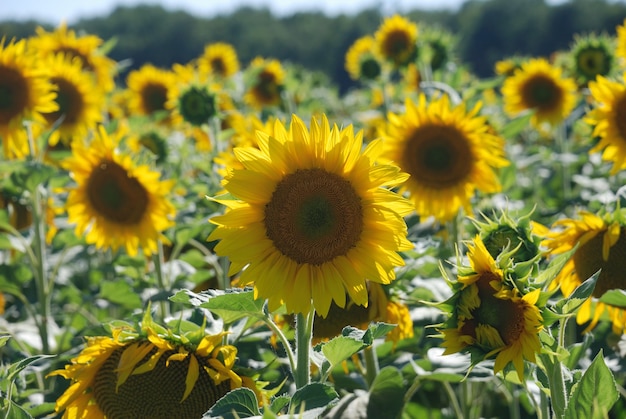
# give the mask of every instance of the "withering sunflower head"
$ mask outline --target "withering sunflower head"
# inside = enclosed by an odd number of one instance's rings
[[[252,378],[241,376],[234,371],[237,352],[236,346],[222,344],[226,332],[208,336],[197,325],[172,325],[172,329],[163,327],[153,322],[148,309],[140,327],[120,322],[111,328],[111,336],[88,337],[86,348],[63,369],[53,371],[49,376],[61,376],[71,381],[69,388],[58,398],[55,408],[56,412],[64,412],[63,418],[138,418],[152,419],[159,418],[199,418],[229,391],[243,386],[251,388],[262,402],[263,396]],[[180,334],[174,330],[188,330]]]
[[[176,80],[175,74],[171,71],[158,68],[150,64],[145,64],[137,70],[133,70],[129,73],[127,78],[128,100],[128,108],[131,113],[137,115],[154,116],[165,122],[168,121],[169,112],[166,107],[166,104],[170,90],[175,86]]]
[[[397,115],[392,113],[388,115],[389,122],[383,132],[385,150],[383,156],[398,165],[412,176],[402,185],[403,190],[408,191],[419,215],[424,217],[433,216],[441,221],[447,221],[457,214],[461,206],[468,214],[472,214],[470,202],[476,190],[488,193],[499,192],[500,186],[496,169],[509,164],[504,155],[504,141],[490,130],[486,119],[478,115],[480,103],[468,112],[464,105],[451,106],[447,95],[427,102],[425,95],[421,94],[417,103],[407,98],[404,114]]]
[[[566,218],[556,221],[542,243],[547,249],[547,254],[553,256],[569,251],[577,247],[573,255],[566,263],[553,282],[553,286],[558,286],[565,297],[569,296],[575,288],[601,269],[592,296],[582,305],[577,314],[577,323],[582,324],[588,323],[586,331],[593,329],[606,311],[616,334],[626,333],[626,310],[597,301],[606,291],[614,289],[621,290],[626,289],[626,277],[623,267],[623,262],[626,257],[626,218],[621,210],[601,215],[582,211],[577,219]]]
[[[345,67],[350,77],[354,80],[361,80],[365,81],[377,79],[382,73],[382,63],[381,58],[376,49],[375,39],[371,36],[367,35],[355,40],[346,53],[345,60]]]
[[[592,34],[587,35],[576,35],[568,55],[568,66],[571,72],[576,78],[580,85],[587,85],[588,82],[595,80],[597,76],[609,76],[616,67],[615,47],[612,38],[605,34],[600,35]]]
[[[598,143],[590,149],[589,153],[602,152],[602,159],[613,163],[611,174],[615,174],[626,168],[626,73],[620,81],[614,81],[598,75],[597,80],[589,83],[589,89],[591,94],[593,107],[585,117],[585,121],[594,127],[592,135],[600,139]]]
[[[248,104],[256,108],[262,108],[268,106],[279,106],[282,102],[282,93],[284,89],[285,72],[279,60],[271,59],[265,59],[261,57],[256,57],[250,64],[246,71],[247,83],[246,81],[247,88],[244,99]]]
[[[175,211],[167,196],[173,185],[173,181],[161,181],[159,173],[144,165],[136,165],[128,155],[121,154],[117,148],[118,138],[109,136],[101,125],[97,137],[88,145],[78,142],[73,146],[73,154],[62,163],[76,182],[76,187],[70,189],[66,205],[68,213],[68,222],[76,224],[77,233],[85,236],[86,241],[100,248],[111,248],[115,251],[123,246],[130,255],[135,255],[141,245],[145,254],[153,254],[157,249],[157,240],[168,241],[161,232],[173,225],[172,218]]]
[[[240,67],[239,62],[235,48],[230,44],[222,42],[217,42],[205,46],[203,54],[196,60],[200,71],[207,74],[227,78],[232,76],[238,72]]]
[[[225,215],[213,217],[210,221],[217,225],[208,240],[221,240],[214,248],[218,254],[229,257],[231,261],[230,275],[242,271],[240,281],[241,285],[254,283],[256,298],[267,298],[272,312],[285,303],[287,312],[308,313],[312,305],[321,316],[327,316],[332,301],[340,307],[346,307],[346,294],[358,305],[368,305],[368,296],[365,280],[389,284],[395,277],[394,267],[405,264],[397,252],[413,247],[406,237],[406,225],[402,217],[412,210],[408,202],[386,188],[396,186],[407,178],[396,166],[374,164],[381,150],[381,141],[373,141],[362,151],[363,140],[360,132],[355,134],[352,124],[343,129],[330,125],[324,114],[320,121],[312,118],[310,129],[295,114],[288,129],[277,121],[272,135],[257,131],[259,148],[237,148],[233,151],[244,168],[230,171],[222,185],[236,200],[217,200],[228,207]]]
[[[515,71],[513,75],[505,79],[501,90],[504,98],[504,108],[506,113],[512,116],[516,116],[525,111],[534,111],[531,121],[536,127],[545,122],[555,125],[563,121],[575,107],[577,98],[577,87],[575,81],[568,77],[564,77],[561,69],[552,65],[546,60],[542,58],[535,58],[521,64],[521,68]]]
[[[40,58],[46,58],[53,55],[62,54],[71,58],[76,58],[80,62],[82,70],[95,75],[97,87],[105,92],[109,92],[113,90],[115,86],[114,78],[113,77],[116,71],[116,63],[106,55],[102,48],[103,44],[103,40],[97,36],[92,34],[78,36],[74,30],[68,29],[67,24],[64,22],[52,32],[48,32],[43,28],[39,26],[36,30],[36,35],[28,39],[29,47],[36,56]]]
[[[47,77],[47,69],[36,60],[27,51],[25,40],[7,42],[4,37],[0,41],[0,137],[3,147],[4,158],[21,158],[27,155],[29,151],[25,129],[22,124],[26,121],[30,121],[44,125],[45,123],[42,113],[57,111],[58,107],[55,101],[56,94],[53,86]]]
[[[378,51],[385,60],[391,63],[396,67],[402,67],[415,60],[417,56],[417,43],[418,29],[417,24],[399,15],[394,15],[385,19],[377,30],[374,35]]]
[[[533,290],[523,295],[514,287],[508,275],[510,271],[507,267],[511,262],[506,260],[495,261],[478,235],[468,247],[468,255],[470,266],[459,267],[458,282],[452,284],[454,295],[445,302],[450,311],[448,320],[440,327],[444,341],[442,345],[445,349],[444,354],[450,354],[463,351],[472,353],[472,363],[495,356],[494,374],[502,370],[512,362],[520,380],[524,378],[524,360],[535,362],[535,355],[541,348],[538,334],[542,327],[542,317],[537,303],[540,293],[540,289]]]

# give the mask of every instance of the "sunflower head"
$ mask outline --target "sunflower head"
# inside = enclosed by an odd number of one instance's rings
[[[583,211],[576,220],[567,218],[556,221],[542,243],[550,256],[560,254],[576,248],[574,253],[556,277],[553,286],[559,286],[564,296],[569,296],[575,288],[598,271],[601,270],[591,297],[578,311],[577,320],[580,325],[588,322],[586,331],[592,330],[606,311],[616,333],[621,334],[626,331],[626,311],[622,308],[612,306],[595,300],[603,295],[606,291],[615,289],[622,290],[626,289],[626,280],[623,269],[623,261],[626,256],[626,216],[621,209],[612,213],[596,214]]]
[[[550,64],[545,58],[535,58],[523,63],[520,68],[511,76],[505,79],[502,88],[505,112],[512,116],[517,116],[520,112],[532,110],[534,114],[531,120],[534,125],[538,126],[545,122],[555,125],[564,120],[574,108],[577,100],[577,87],[575,81],[571,78],[563,76],[561,69]]]
[[[256,57],[250,64],[246,72],[247,80],[247,90],[243,98],[247,103],[256,108],[262,108],[268,106],[279,106],[282,102],[282,93],[284,89],[285,72],[279,60],[271,59],[265,59],[261,57]]]
[[[176,81],[176,75],[171,71],[158,68],[150,64],[145,64],[140,68],[129,73],[127,78],[128,100],[129,100],[128,107],[131,114],[149,116],[154,116],[162,118],[169,113],[166,106],[167,101],[170,90],[174,88]]]
[[[345,62],[345,67],[348,73],[353,80],[363,80],[365,81],[377,79],[382,73],[382,62],[380,56],[375,49],[376,45],[374,38],[369,35],[357,39],[350,47],[346,53]]]
[[[603,76],[609,76],[615,68],[616,58],[614,53],[615,49],[613,39],[606,34],[598,35],[594,34],[584,35],[576,35],[569,52],[569,67],[579,83],[586,86],[588,82],[595,80],[598,75]]]
[[[477,115],[480,108],[480,103],[468,112],[463,104],[452,107],[447,96],[427,102],[425,95],[421,94],[417,102],[407,99],[405,113],[400,115],[390,114],[388,123],[383,132],[385,150],[382,157],[397,164],[411,176],[403,186],[404,190],[408,191],[419,215],[424,217],[433,216],[441,221],[447,221],[457,214],[461,207],[471,215],[470,202],[476,190],[491,193],[499,191],[501,186],[495,169],[508,165],[508,161],[504,158],[504,140],[493,133],[485,118]]]
[[[622,66],[626,61],[626,18],[624,22],[616,27],[616,47],[615,54],[621,61]]]
[[[176,112],[182,116],[183,120],[194,126],[201,126],[208,123],[210,119],[217,114],[217,96],[209,90],[207,86],[194,85],[190,85],[179,91],[176,104]]]
[[[453,52],[456,41],[452,33],[442,28],[436,27],[427,27],[420,34],[418,43],[419,49],[419,60],[429,65],[433,72],[444,68],[445,65],[452,60]]]
[[[152,170],[146,165],[136,165],[130,157],[121,153],[118,148],[120,131],[110,136],[101,125],[97,136],[89,145],[78,142],[73,146],[73,155],[62,163],[63,167],[69,171],[76,183],[75,187],[70,189],[66,205],[69,222],[76,224],[77,234],[85,236],[86,241],[100,248],[110,248],[116,250],[123,246],[129,254],[135,255],[140,245],[146,255],[153,254],[157,249],[157,240],[168,241],[161,232],[173,225],[174,208],[167,198],[174,182],[159,180],[159,173]]]
[[[227,78],[232,76],[238,72],[240,67],[239,62],[235,48],[230,44],[222,42],[217,42],[205,46],[203,53],[197,60],[199,71],[207,74],[217,76],[223,78]]]
[[[417,56],[417,43],[418,29],[417,24],[399,15],[394,15],[385,19],[377,30],[374,35],[378,50],[383,58],[387,61],[393,64],[394,67],[402,67],[415,60]]]
[[[200,417],[228,392],[239,387],[248,386],[263,400],[261,392],[250,377],[242,377],[235,370],[237,347],[223,344],[226,332],[208,336],[201,327],[180,320],[166,328],[153,322],[148,308],[140,326],[117,321],[111,328],[111,336],[88,337],[87,347],[63,369],[54,371],[48,376],[58,375],[71,380],[71,385],[57,401],[55,411],[60,412],[65,411],[65,417],[89,418],[122,417],[145,418],[196,418]]]
[[[221,241],[215,247],[216,252],[231,259],[231,275],[242,270],[240,281],[242,285],[254,283],[255,297],[267,298],[272,312],[285,303],[287,312],[309,312],[312,305],[322,317],[327,316],[332,302],[343,308],[346,304],[346,293],[356,305],[367,305],[368,295],[364,280],[388,284],[395,278],[394,267],[404,263],[396,252],[413,247],[406,239],[406,225],[402,217],[411,211],[411,206],[402,198],[386,188],[407,179],[396,166],[374,164],[380,151],[381,141],[371,142],[363,152],[361,133],[355,134],[352,125],[342,129],[330,124],[324,114],[320,121],[312,118],[310,130],[295,114],[287,130],[280,121],[275,122],[272,136],[257,130],[258,148],[237,148],[233,151],[244,169],[229,171],[223,183],[224,187],[237,200],[217,200],[228,207],[225,215],[213,217],[210,221],[218,226],[208,239]]]
[[[468,247],[469,266],[460,266],[458,282],[452,284],[454,295],[445,303],[449,310],[449,318],[441,326],[444,354],[466,351],[472,353],[473,363],[495,356],[494,373],[499,372],[512,363],[519,377],[523,382],[524,368],[524,360],[534,362],[536,353],[541,349],[538,333],[542,328],[542,317],[537,303],[540,292],[539,288],[523,294],[513,285],[509,269],[500,269],[501,261],[494,260],[487,250],[478,235]]]

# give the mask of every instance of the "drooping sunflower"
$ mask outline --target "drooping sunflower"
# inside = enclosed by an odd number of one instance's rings
[[[155,116],[163,122],[168,122],[169,111],[166,107],[166,104],[170,90],[174,88],[176,81],[176,77],[173,72],[156,67],[150,64],[144,64],[140,69],[130,71],[127,78],[128,102],[128,108],[132,115]]]
[[[52,132],[49,138],[49,145],[54,146],[61,140],[65,145],[69,145],[74,138],[83,139],[103,118],[102,112],[105,101],[105,96],[94,83],[94,79],[82,70],[80,60],[75,57],[68,57],[62,54],[58,54],[47,59],[46,64],[49,71],[49,77],[52,84],[56,86],[58,111],[43,114],[49,125],[58,124]]]
[[[569,61],[568,65],[575,76],[580,85],[584,86],[591,81],[595,80],[597,76],[609,76],[615,68],[616,57],[614,52],[615,48],[612,38],[605,34],[600,35],[592,34],[583,36],[579,35],[575,35],[574,41],[569,52]]]
[[[419,60],[428,64],[430,68],[433,72],[443,69],[445,65],[451,61],[453,57],[453,52],[456,41],[454,35],[441,27],[433,26],[426,26],[424,31],[421,32],[418,43],[419,55]]]
[[[375,160],[382,150],[380,141],[371,142],[362,152],[362,132],[355,133],[352,124],[341,130],[335,125],[331,127],[324,114],[319,122],[312,118],[310,131],[302,120],[294,115],[288,130],[276,120],[273,136],[257,131],[259,148],[235,148],[235,154],[245,169],[230,171],[223,183],[225,189],[238,199],[217,201],[228,207],[225,215],[213,217],[210,221],[217,225],[208,240],[221,240],[214,248],[219,255],[229,256],[231,262],[230,275],[241,271],[240,285],[254,283],[255,297],[268,299],[269,309],[274,311],[284,304],[288,313],[308,313],[312,306],[322,317],[327,316],[332,301],[340,307],[346,306],[346,292],[355,304],[364,306],[369,302],[365,280],[387,284],[395,279],[394,267],[405,264],[397,252],[413,247],[406,238],[407,230],[403,217],[413,209],[407,200],[384,187],[395,187],[407,177],[393,165],[374,165]]]
[[[217,42],[205,46],[203,54],[196,60],[200,71],[207,74],[224,78],[231,77],[239,71],[240,66],[237,54],[235,48],[230,44],[222,42]]]
[[[585,121],[594,126],[592,135],[600,138],[599,142],[590,149],[589,153],[602,152],[602,159],[613,163],[610,173],[614,174],[626,168],[626,74],[623,74],[623,82],[612,81],[599,75],[596,81],[589,82],[589,88],[595,107],[585,116]]]
[[[615,53],[620,60],[621,58],[621,65],[626,64],[626,18],[624,22],[616,27],[616,48]]]
[[[52,32],[48,32],[43,28],[39,26],[36,30],[36,35],[28,39],[29,47],[37,57],[44,58],[59,54],[63,54],[69,57],[76,57],[81,63],[82,70],[92,73],[96,79],[96,85],[105,93],[111,92],[115,86],[114,78],[117,64],[102,51],[103,44],[103,40],[97,36],[92,34],[78,36],[74,30],[68,29],[67,24],[64,22]]]
[[[161,181],[159,173],[150,169],[147,165],[135,165],[130,156],[121,154],[117,148],[118,138],[108,135],[101,125],[96,136],[89,145],[78,142],[74,144],[72,156],[62,162],[62,166],[69,171],[76,183],[76,187],[70,189],[66,205],[69,223],[76,223],[76,231],[79,236],[84,234],[87,242],[101,248],[111,248],[116,251],[123,246],[130,255],[136,255],[139,245],[143,250],[144,254],[149,255],[157,252],[157,240],[168,241],[161,232],[173,225],[172,218],[176,211],[166,197],[173,186],[173,180]]]
[[[26,52],[26,40],[6,42],[4,37],[0,42],[0,138],[2,142],[4,158],[22,158],[29,153],[28,142],[23,122],[30,121],[40,124],[46,124],[41,113],[52,112],[58,109],[55,98],[54,86],[47,80],[45,66],[39,66],[36,60]]]
[[[547,249],[547,255],[557,255],[568,251],[579,245],[572,257],[568,260],[554,281],[552,286],[559,286],[564,296],[568,296],[583,282],[601,269],[596,285],[591,297],[580,307],[576,319],[579,324],[589,323],[584,331],[589,331],[595,327],[603,314],[607,312],[614,332],[621,335],[626,332],[626,310],[597,301],[606,291],[613,289],[626,289],[626,279],[624,275],[623,262],[626,255],[626,221],[621,210],[601,216],[585,211],[580,212],[578,220],[566,218],[556,221],[542,243]]]
[[[265,59],[261,57],[256,57],[250,64],[246,71],[247,79],[247,89],[243,99],[250,105],[255,108],[262,108],[268,106],[279,106],[282,102],[282,94],[284,87],[285,72],[279,60],[272,59]]]
[[[382,61],[380,56],[376,50],[376,44],[373,36],[367,35],[355,40],[346,53],[345,60],[345,67],[350,77],[354,80],[375,80],[382,74]]]
[[[229,391],[243,386],[252,389],[262,402],[264,395],[252,378],[240,375],[234,371],[237,352],[236,346],[222,344],[226,332],[210,335],[194,330],[181,335],[171,329],[155,323],[147,312],[139,329],[133,325],[119,323],[111,329],[111,336],[88,337],[86,348],[63,369],[54,371],[47,376],[61,376],[72,381],[69,387],[56,401],[55,412],[64,412],[63,418],[99,419],[124,417],[133,418],[199,418]]]
[[[374,35],[378,50],[383,58],[397,67],[402,67],[414,60],[417,56],[417,46],[418,26],[413,22],[399,15],[393,15],[393,16],[385,18],[380,26],[377,30]]]
[[[577,87],[575,82],[572,78],[564,77],[560,68],[551,65],[545,58],[535,58],[522,63],[520,68],[511,76],[505,79],[501,90],[504,98],[504,111],[511,116],[516,116],[524,111],[531,110],[535,111],[530,122],[539,127],[544,122],[556,125],[564,120],[575,107],[577,98]]]
[[[522,382],[524,374],[524,360],[535,362],[535,355],[541,348],[538,334],[542,328],[542,317],[539,309],[536,305],[540,294],[539,288],[522,295],[504,279],[508,268],[500,266],[488,251],[478,235],[468,247],[468,256],[471,267],[459,267],[458,288],[451,300],[454,306],[450,318],[442,327],[444,355],[464,351],[473,352],[475,359],[486,359],[495,356],[494,374],[500,372],[511,362]]]
[[[480,103],[468,112],[463,104],[451,107],[447,95],[427,103],[425,95],[421,94],[417,102],[407,98],[405,105],[405,113],[401,115],[391,113],[387,116],[389,121],[382,133],[385,149],[383,156],[399,165],[401,169],[412,176],[402,185],[402,191],[408,191],[419,215],[426,217],[431,215],[441,221],[450,220],[463,207],[468,214],[472,214],[470,201],[477,190],[487,193],[499,192],[500,184],[495,169],[509,164],[504,155],[504,140],[491,132],[484,117],[478,115]]]

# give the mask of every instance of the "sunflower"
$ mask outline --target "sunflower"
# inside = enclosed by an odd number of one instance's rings
[[[69,30],[66,23],[64,22],[52,32],[48,32],[43,28],[39,26],[36,30],[36,36],[29,38],[29,49],[32,49],[38,57],[43,58],[59,54],[63,54],[69,57],[75,57],[80,61],[82,70],[86,71],[94,75],[96,79],[96,85],[105,93],[111,92],[115,88],[115,83],[113,77],[116,71],[116,63],[102,52],[103,40],[95,35],[87,35],[77,36],[75,30]]]
[[[577,87],[575,81],[568,77],[563,77],[561,69],[553,66],[546,60],[542,58],[535,58],[521,64],[521,68],[515,71],[513,75],[505,79],[501,90],[504,98],[504,109],[507,114],[515,116],[524,111],[531,110],[535,112],[530,121],[537,127],[545,122],[555,125],[564,120],[575,107],[577,99],[576,95]]]
[[[621,59],[622,67],[626,62],[626,18],[624,22],[616,27],[616,44],[617,44],[615,52],[616,56]]]
[[[252,389],[262,401],[263,395],[252,378],[238,375],[234,370],[237,353],[236,347],[222,344],[227,333],[223,332],[213,335],[208,335],[199,330],[193,330],[181,336],[173,331],[181,328],[167,329],[153,322],[147,311],[140,328],[118,322],[116,326],[111,328],[111,336],[88,337],[86,348],[63,369],[54,371],[47,376],[61,376],[72,381],[69,387],[56,401],[55,412],[64,412],[63,418],[86,418],[199,418],[229,391],[243,386]]]
[[[345,67],[350,77],[354,80],[373,80],[378,78],[382,72],[381,56],[377,54],[375,41],[372,36],[367,35],[357,39],[350,47],[346,53],[345,60]]]
[[[395,15],[385,19],[377,30],[374,35],[378,50],[385,60],[392,63],[396,67],[402,67],[406,65],[417,57],[417,46],[416,44],[418,32],[418,28],[416,24],[399,15]]]
[[[240,65],[235,48],[230,44],[222,42],[217,42],[205,46],[203,54],[196,60],[200,71],[204,73],[225,78],[231,77],[239,71]]]
[[[166,107],[166,104],[170,90],[174,88],[176,81],[176,77],[173,72],[158,68],[150,64],[145,64],[137,70],[134,70],[129,73],[127,78],[128,100],[128,107],[130,112],[135,115],[154,116],[165,122],[169,121],[169,112]]]
[[[626,289],[626,282],[624,277],[623,262],[626,255],[626,223],[620,211],[602,216],[581,210],[578,219],[571,219],[567,218],[556,221],[553,225],[553,231],[549,232],[542,243],[547,249],[547,255],[557,255],[568,251],[579,245],[572,257],[568,260],[554,281],[553,286],[558,286],[565,297],[569,296],[577,286],[601,269],[596,285],[591,297],[580,307],[576,319],[579,324],[589,323],[584,331],[589,331],[595,327],[603,313],[608,313],[608,317],[611,321],[614,332],[621,335],[626,332],[626,310],[594,300],[601,297],[606,291],[613,289]]]
[[[577,79],[581,85],[587,85],[588,82],[595,80],[597,76],[607,76],[611,74],[615,67],[615,57],[613,41],[608,35],[602,35],[591,34],[584,36],[576,35],[572,46],[569,53],[569,66]]]
[[[599,142],[588,152],[593,153],[602,151],[602,159],[613,163],[611,173],[614,174],[626,168],[626,74],[623,74],[623,82],[615,82],[599,75],[596,81],[589,82],[589,88],[595,107],[585,116],[585,121],[594,126],[592,135],[600,138]]]
[[[77,138],[82,141],[87,135],[102,119],[102,112],[105,101],[105,96],[94,83],[93,78],[81,70],[81,63],[76,57],[72,58],[62,54],[58,54],[46,60],[46,65],[49,71],[49,77],[52,84],[56,86],[58,111],[43,114],[50,125],[59,124],[49,136],[49,144],[54,147],[60,140],[68,146],[73,139]]]
[[[373,165],[381,150],[381,141],[374,141],[362,152],[362,132],[355,134],[352,124],[341,130],[335,125],[331,127],[325,115],[321,116],[321,123],[312,118],[310,132],[303,121],[294,115],[288,131],[278,120],[274,125],[274,136],[258,131],[259,148],[235,148],[235,154],[245,169],[230,171],[224,182],[225,189],[238,199],[217,201],[229,207],[225,215],[213,217],[210,221],[218,226],[209,236],[209,240],[222,240],[214,248],[219,255],[229,255],[231,262],[230,275],[241,271],[240,285],[254,283],[255,297],[268,299],[269,309],[273,311],[285,304],[287,312],[308,313],[312,306],[323,317],[327,316],[333,300],[339,307],[346,307],[346,292],[355,304],[365,306],[369,302],[365,280],[387,284],[395,279],[394,267],[405,263],[396,252],[412,248],[411,243],[406,239],[407,227],[402,217],[412,210],[408,202],[384,186],[394,187],[407,178],[395,165]]]
[[[62,166],[71,172],[77,186],[69,191],[67,202],[68,221],[76,224],[77,235],[86,234],[86,241],[100,248],[111,247],[114,251],[124,246],[130,255],[135,255],[140,245],[147,256],[157,251],[157,240],[167,240],[161,232],[173,225],[174,208],[166,197],[173,186],[174,181],[160,181],[158,172],[153,171],[146,165],[136,166],[129,156],[120,154],[116,148],[118,141],[106,133],[104,127],[100,126],[98,135],[88,146],[79,141],[74,144],[72,156],[62,162]]]
[[[48,80],[43,66],[38,66],[37,61],[26,52],[26,40],[7,42],[3,37],[0,43],[0,137],[3,147],[4,158],[22,158],[29,153],[28,141],[25,129],[22,124],[26,121],[44,124],[46,123],[41,113],[52,112],[58,109],[55,99],[54,87]]]
[[[408,191],[419,215],[426,217],[431,215],[441,221],[446,221],[455,216],[462,206],[469,215],[471,211],[470,201],[476,190],[491,193],[500,191],[500,185],[495,169],[509,164],[504,155],[504,141],[490,131],[485,118],[477,115],[480,108],[480,102],[469,113],[462,104],[451,108],[447,95],[428,103],[425,96],[421,94],[417,103],[408,98],[405,103],[406,112],[402,115],[390,113],[388,117],[389,122],[382,132],[385,146],[383,156],[399,165],[403,171],[408,172],[411,176],[402,187],[402,191]]]
[[[256,108],[262,108],[266,106],[279,106],[282,102],[282,92],[284,89],[285,72],[279,60],[271,59],[265,59],[261,57],[256,57],[250,64],[246,72],[248,77],[248,87],[243,99],[250,105]]]
[[[445,65],[451,61],[453,56],[453,51],[456,41],[453,35],[448,31],[440,27],[431,27],[427,26],[420,36],[418,44],[420,60],[428,64],[431,70],[435,72],[443,69]]]
[[[468,255],[470,267],[460,267],[458,281],[459,288],[452,298],[455,304],[449,321],[445,323],[442,331],[444,341],[441,345],[445,348],[444,355],[464,351],[469,351],[486,359],[496,355],[494,373],[501,371],[512,362],[520,380],[523,381],[524,369],[524,360],[535,362],[535,355],[541,348],[538,334],[542,327],[542,317],[537,304],[541,289],[536,289],[521,296],[517,289],[509,285],[505,278],[507,269],[500,266],[489,253],[479,236],[476,236],[472,244],[468,245]]]
[[[193,126],[197,127],[208,124],[211,118],[217,114],[217,96],[206,84],[191,83],[173,87],[168,94],[168,100],[165,107],[172,111],[172,118],[175,122],[181,120]]]

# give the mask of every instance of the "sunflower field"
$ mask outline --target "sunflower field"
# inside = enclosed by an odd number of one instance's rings
[[[115,43],[62,25],[51,31],[40,28],[31,38],[0,40],[0,410],[5,418],[277,418],[611,418],[626,418],[626,208],[626,20],[612,34],[578,34],[569,48],[546,57],[522,56],[501,57],[491,78],[479,78],[455,57],[455,34],[398,14],[383,18],[376,30],[356,40],[345,52],[345,69],[359,85],[342,95],[316,73],[264,55],[243,64],[229,42],[208,43],[196,59],[164,68],[148,64],[129,71],[107,55]]]

